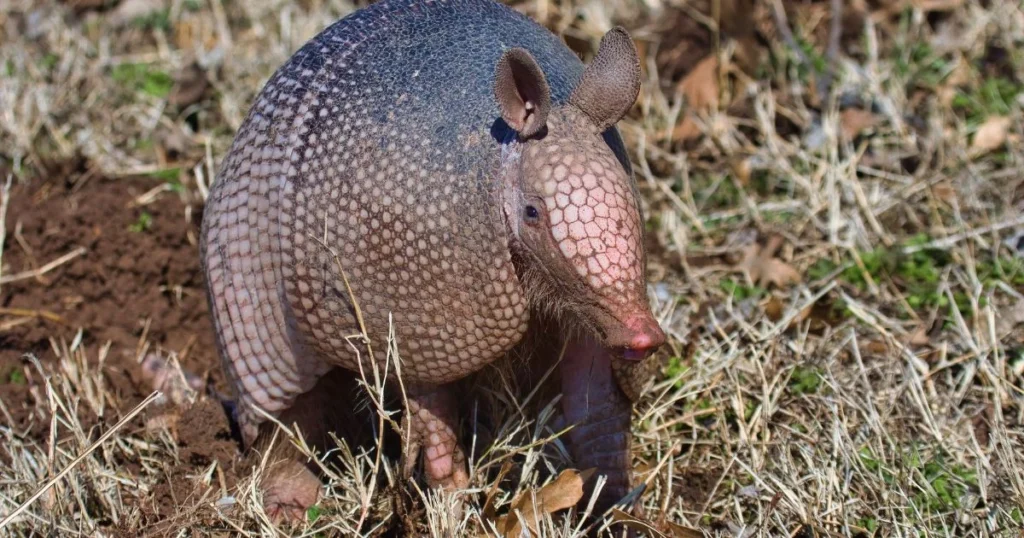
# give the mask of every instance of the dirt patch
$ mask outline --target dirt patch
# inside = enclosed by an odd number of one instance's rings
[[[152,178],[110,179],[91,177],[79,168],[65,175],[13,189],[7,221],[8,239],[3,258],[5,279],[35,270],[81,249],[82,254],[42,275],[4,284],[0,290],[0,307],[5,308],[0,335],[0,362],[7,372],[29,352],[44,361],[53,357],[50,339],[72,341],[81,329],[83,346],[95,350],[110,341],[109,367],[132,370],[143,333],[151,346],[177,352],[185,365],[197,372],[210,372],[217,379],[214,337],[208,315],[197,251],[198,222],[202,207],[192,206],[190,219],[183,199],[173,192],[163,192],[148,203],[139,203],[142,196],[164,183]],[[118,386],[130,393],[135,387]]]
[[[109,344],[102,372],[117,408],[123,414],[149,394],[151,388],[141,380],[137,358],[144,342],[149,344],[149,351],[177,352],[184,368],[208,377],[221,392],[226,389],[219,367],[198,255],[199,218],[203,208],[157,178],[108,179],[91,175],[80,162],[42,179],[17,186],[12,193],[6,224],[8,235],[2,261],[4,282],[0,291],[0,397],[12,413],[13,425],[43,440],[49,431],[46,421],[39,420],[38,374],[26,357],[32,355],[45,365],[59,360],[53,346],[70,345],[77,339],[86,350],[86,360],[95,365],[102,347]],[[229,487],[237,481],[232,472],[239,453],[224,410],[217,401],[203,400],[173,419],[180,460],[165,483],[155,487],[145,512],[152,521],[166,517],[195,491],[193,478],[218,461],[227,473],[219,478]],[[153,406],[136,421],[136,428],[167,410]],[[39,275],[21,277],[77,252],[81,253]],[[100,420],[112,424],[117,415]]]

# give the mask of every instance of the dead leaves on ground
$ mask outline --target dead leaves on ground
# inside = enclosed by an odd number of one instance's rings
[[[861,134],[879,125],[882,120],[881,116],[868,111],[855,108],[849,108],[842,111],[840,115],[840,132],[843,140],[852,142]]]
[[[660,524],[645,519],[639,518],[619,509],[612,509],[612,521],[631,530],[638,532],[640,536],[648,536],[654,538],[701,538],[705,535],[698,530],[666,521]]]
[[[971,151],[974,156],[978,156],[998,149],[1002,147],[1009,137],[1012,124],[1011,118],[1006,116],[994,116],[988,118],[978,129],[975,134],[971,146]]]
[[[673,140],[686,141],[699,136],[702,132],[695,119],[697,114],[706,113],[719,107],[719,59],[713,54],[707,56],[690,71],[677,85],[677,89],[684,97],[686,101],[687,112],[672,134]]]
[[[718,109],[721,103],[723,82],[731,75],[738,75],[743,72],[753,72],[765,52],[754,37],[755,19],[755,3],[748,0],[722,0],[718,5],[717,14],[712,4],[706,7],[711,10],[709,17],[717,15],[718,25],[723,30],[724,45],[730,44],[731,55],[721,54],[721,50],[711,50],[690,68],[687,74],[676,83],[675,91],[685,99],[685,113],[681,115],[679,122],[669,131],[674,141],[685,142],[699,137],[702,133],[697,119]]]
[[[503,538],[516,538],[532,536],[541,536],[541,521],[552,514],[576,506],[584,497],[584,484],[593,473],[593,469],[581,472],[573,469],[564,470],[552,481],[540,488],[531,488],[515,497],[505,515],[496,516],[495,503],[499,489],[498,485],[510,469],[512,465],[506,464],[499,473],[499,477],[488,493],[483,513],[486,520],[493,523],[494,530]],[[694,529],[666,521],[658,523],[637,517],[619,509],[612,509],[611,518],[613,522],[640,532],[648,536],[671,538],[691,538],[703,535]],[[492,535],[485,532],[481,537]]]
[[[780,288],[801,282],[801,273],[791,265],[775,256],[783,243],[783,238],[779,236],[772,236],[763,247],[755,242],[744,248],[742,260],[737,264],[737,268],[744,273],[751,284],[764,285],[771,284]]]
[[[540,536],[540,522],[544,517],[574,506],[582,499],[585,476],[576,470],[568,469],[559,474],[557,478],[539,489],[532,488],[514,498],[508,513],[497,518],[493,525],[500,535],[509,538],[517,538],[524,535],[524,530],[528,530],[531,536]],[[493,506],[490,498],[487,504]]]

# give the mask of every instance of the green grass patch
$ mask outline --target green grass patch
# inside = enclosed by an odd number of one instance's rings
[[[689,366],[683,364],[683,359],[678,356],[671,356],[668,360],[663,370],[664,375],[668,379],[676,379],[676,387],[680,386],[682,383],[682,376],[689,371]]]
[[[747,299],[763,297],[767,292],[765,288],[758,286],[738,282],[730,278],[725,278],[719,284],[720,288],[728,295],[737,301],[743,301]]]
[[[838,280],[863,292],[868,289],[868,279],[881,286],[888,281],[893,282],[907,304],[916,311],[937,308],[955,308],[963,315],[969,318],[973,313],[968,294],[954,290],[952,299],[940,289],[943,272],[954,262],[949,252],[939,249],[922,249],[908,254],[903,251],[905,247],[925,245],[931,239],[925,235],[917,235],[900,245],[889,248],[878,248],[856,253],[863,267],[857,264],[852,255],[847,255],[838,263],[828,259],[819,260],[808,269],[808,276],[813,280],[820,280],[838,272]],[[991,286],[998,280],[1024,282],[1024,262],[1008,259],[998,259],[978,264],[979,277]]]
[[[936,513],[960,507],[961,498],[967,493],[969,487],[977,487],[977,476],[974,470],[958,464],[946,465],[941,454],[937,454],[932,460],[922,462],[919,453],[915,452],[910,455],[910,461],[916,471],[922,475],[927,482],[929,488],[921,488],[918,494],[913,497],[913,503],[924,512]]]
[[[790,377],[788,385],[791,392],[795,395],[815,394],[819,391],[823,383],[823,377],[820,369],[813,367],[796,366]]]
[[[147,30],[156,30],[169,31],[171,28],[170,9],[160,9],[134,18],[132,22],[135,27]]]
[[[41,70],[46,71],[50,71],[56,66],[60,59],[60,57],[53,53],[48,53],[41,58],[40,64]]]
[[[895,62],[895,72],[902,80],[906,81],[908,87],[918,87],[928,89],[933,89],[940,85],[945,78],[953,71],[949,59],[935,53],[930,44],[926,42],[915,41],[899,47]]]
[[[20,369],[12,370],[8,376],[8,383],[13,384],[19,385],[23,385],[27,384],[27,379],[24,372]]]
[[[137,221],[129,226],[129,230],[135,233],[141,233],[149,230],[152,226],[152,215],[144,211],[140,213]]]
[[[166,98],[173,87],[174,82],[170,75],[143,63],[123,63],[112,68],[111,76],[115,81],[133,93],[139,93],[158,98]]]
[[[962,90],[955,95],[952,102],[953,109],[964,117],[969,125],[975,126],[980,124],[987,118],[991,116],[1003,116],[1010,115],[1013,109],[1013,104],[1016,99],[1024,90],[1024,86],[1006,78],[998,77],[985,79],[976,89],[968,91]]]
[[[969,467],[955,463],[946,463],[946,454],[939,452],[928,458],[923,457],[921,451],[914,447],[901,454],[895,456],[898,460],[890,464],[875,455],[869,447],[862,447],[858,455],[865,468],[878,476],[890,487],[899,484],[910,493],[910,503],[915,511],[925,514],[933,514],[945,512],[961,507],[961,499],[972,489],[976,489],[978,485],[976,472]]]
[[[146,175],[153,178],[169,182],[174,181],[179,181],[180,173],[181,171],[179,167],[175,167],[149,172]]]

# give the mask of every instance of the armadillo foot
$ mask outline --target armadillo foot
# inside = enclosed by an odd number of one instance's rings
[[[453,396],[447,387],[431,386],[415,386],[409,388],[407,396],[409,408],[403,421],[403,430],[409,432],[410,438],[406,440],[404,468],[408,476],[421,454],[427,483],[432,487],[450,489],[463,489],[469,486],[469,480],[464,453],[458,441],[457,431],[458,417]]]
[[[321,483],[318,477],[300,462],[293,459],[280,461],[268,470],[262,484],[264,510],[273,522],[289,521],[303,521],[309,508],[317,503]]]
[[[360,446],[367,440],[364,417],[357,414],[352,405],[338,404],[354,401],[359,387],[351,373],[335,368],[320,378],[311,390],[297,396],[290,406],[278,415],[279,422],[301,436],[318,457],[335,448],[334,435],[351,446]],[[267,459],[270,463],[265,471],[261,485],[265,510],[275,521],[282,520],[289,521],[304,520],[306,511],[317,502],[322,481],[306,462],[308,458],[278,431],[274,422],[264,422],[259,426],[257,438],[253,443],[253,457],[268,453]]]

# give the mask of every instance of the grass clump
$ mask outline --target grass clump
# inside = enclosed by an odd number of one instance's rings
[[[165,72],[145,63],[123,63],[115,66],[112,70],[111,75],[113,80],[132,93],[140,93],[148,96],[162,99],[167,97],[173,87],[173,78]]]

